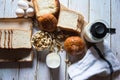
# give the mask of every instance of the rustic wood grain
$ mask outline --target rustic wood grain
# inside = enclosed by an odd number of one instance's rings
[[[37,53],[33,50],[34,55],[33,58],[34,58],[33,61],[29,62],[25,62],[19,63],[19,69],[18,73],[19,79],[17,80],[36,80],[36,76],[37,74],[36,73],[37,69],[36,71],[37,61]]]
[[[0,63],[0,80],[18,80],[19,77],[18,76],[19,68],[18,70],[19,66],[19,63],[14,62],[16,63],[12,62],[8,62],[10,63],[4,62],[6,63]]]
[[[66,59],[66,55],[65,51],[61,51],[58,53],[61,57],[61,64],[59,68],[59,80],[68,80],[65,78],[69,77],[65,74],[67,74],[67,66],[65,61]]]
[[[111,26],[112,28],[116,28],[116,34],[111,36],[111,48],[113,52],[113,54],[114,52],[117,57],[120,62],[120,45],[119,47],[120,43],[119,40],[120,42],[120,13],[119,15],[120,11],[120,0],[111,0]],[[120,80],[120,75],[120,71],[117,75],[119,74],[119,76],[116,77],[115,80]]]
[[[85,18],[86,21],[88,22],[92,22],[97,19],[101,19],[106,21],[110,26],[116,28],[116,34],[111,36],[111,40],[109,35],[107,39],[105,39],[109,42],[111,41],[111,43],[109,45],[111,44],[111,48],[116,54],[119,60],[120,60],[120,48],[119,50],[120,31],[119,33],[120,29],[119,27],[120,21],[120,14],[119,16],[120,8],[120,0],[60,0],[61,3],[67,7],[68,7],[71,9],[81,13]],[[45,58],[47,54],[46,55],[42,55],[45,53],[42,53],[38,52],[40,53],[35,53],[34,59],[32,63],[0,63],[0,80],[56,80],[68,80],[67,67],[68,67],[65,62],[66,58],[66,56],[65,52],[61,52],[59,53],[61,57],[61,64],[59,68],[57,69],[52,70],[48,68],[45,62]],[[15,18],[16,17],[15,13],[16,7],[17,9],[17,4],[16,4],[18,0],[0,0],[0,18],[6,18],[11,17]],[[120,80],[120,77],[119,77],[115,79],[118,80]],[[97,4],[98,3],[100,4]]]
[[[89,14],[90,18],[89,17],[89,22],[94,22],[96,20],[100,20],[98,19],[106,21],[108,24],[110,28],[110,0],[90,0],[90,10]],[[109,47],[110,45],[110,36],[108,36],[106,40],[107,41],[109,42]],[[99,4],[98,5],[98,3],[99,3]]]
[[[80,13],[84,16],[85,21],[88,22],[89,17],[88,13],[89,15],[89,0],[69,0],[69,8]]]
[[[111,47],[113,51],[117,56],[120,62],[120,41],[119,43],[120,39],[120,0],[111,0],[111,26],[112,28],[116,28],[116,34],[111,36]]]
[[[15,12],[17,8],[17,4],[18,0],[8,0],[10,1],[6,0],[5,3],[5,10],[4,17],[7,18],[16,18],[17,17],[15,13]]]
[[[5,0],[0,0],[0,18],[3,18],[4,17],[5,9]]]
[[[37,80],[51,80],[51,78],[50,69],[47,67],[46,62],[46,57],[48,53],[49,52],[38,52],[38,58],[37,63],[38,61],[37,66],[37,72],[36,70],[37,76]]]

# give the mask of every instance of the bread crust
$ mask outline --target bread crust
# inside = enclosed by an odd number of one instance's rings
[[[0,49],[19,49],[23,48],[27,49],[31,49],[32,47],[31,43],[28,44],[31,46],[25,46],[19,47],[21,46],[16,47],[12,47],[12,42],[10,41],[13,41],[13,35],[14,31],[21,31],[25,32],[29,35],[29,40],[31,39],[32,33],[32,20],[30,19],[13,19],[9,18],[7,19],[0,19],[0,26],[1,24],[0,31]],[[3,40],[5,45],[1,46],[2,43],[1,43]],[[27,37],[28,37],[28,36],[24,35],[22,35]],[[4,35],[4,39],[3,37]]]
[[[11,30],[15,30],[13,29],[18,30],[28,31],[29,29],[29,31],[32,30],[33,23],[32,25],[33,21],[29,18],[29,19],[18,18],[20,19],[16,18],[18,19],[10,18],[6,18],[8,19],[2,18],[0,20],[0,24],[1,25],[0,30],[2,29]],[[6,25],[10,25],[13,24],[15,25],[14,26],[4,27],[2,27]],[[23,24],[29,24],[29,27],[23,26]],[[5,23],[3,24],[1,24],[1,23]],[[14,24],[15,22],[17,24]],[[21,26],[22,24],[22,28]]]
[[[59,0],[55,0],[56,10],[55,14],[54,12],[53,14],[58,20],[60,9],[60,4]]]
[[[45,31],[52,32],[55,30],[56,30],[58,18],[60,9],[60,5],[59,0],[54,0],[55,12],[51,12],[47,13],[47,12],[43,14],[40,14],[41,9],[40,11],[39,6],[39,4],[38,6],[37,0],[33,0],[33,2],[36,14],[36,17],[39,23],[39,27],[40,29]]]
[[[68,37],[65,41],[64,44],[64,48],[66,51],[68,53],[72,55],[77,55],[79,52],[80,54],[84,51],[85,47],[85,44],[83,40],[78,36],[70,36],[72,37]]]
[[[51,14],[46,14],[38,18],[39,24],[39,28],[44,31],[53,32],[55,29],[56,31],[57,25],[56,27],[57,23],[57,19]]]
[[[81,16],[83,15],[78,12],[72,10],[65,7],[64,5],[60,4],[60,12],[59,16],[60,17],[63,10],[63,12],[66,12],[71,14],[72,13],[77,15],[78,17],[76,26],[73,26],[76,28],[69,28],[60,24],[59,25],[59,21],[61,21],[61,20],[59,17],[58,21],[57,27],[61,29],[62,30],[64,30],[78,33],[79,35],[81,32],[82,28],[83,28],[85,23],[84,18],[85,17]],[[67,18],[66,20],[68,20]],[[72,18],[71,17],[71,19],[72,19]]]
[[[39,14],[39,10],[38,5],[36,1],[37,0],[32,0],[34,8],[35,9],[36,17],[41,16]]]

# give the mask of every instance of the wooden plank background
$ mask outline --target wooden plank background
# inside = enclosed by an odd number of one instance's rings
[[[59,1],[67,7],[71,9],[81,13],[84,17],[87,22],[91,22],[95,20],[100,19],[105,20],[110,26],[108,27],[112,27],[116,28],[116,34],[108,37],[106,40],[109,41],[109,45],[112,51],[115,53],[119,60],[120,62],[120,42],[119,44],[120,38],[120,27],[119,29],[120,21],[120,0],[61,0]],[[0,63],[0,80],[68,80],[67,70],[67,66],[65,62],[66,56],[65,52],[61,52],[59,53],[61,57],[61,64],[60,68],[53,70],[50,69],[46,66],[45,61],[45,57],[46,55],[38,53],[34,51],[35,53],[34,59],[32,63]],[[0,18],[16,17],[15,12],[16,7],[17,9],[17,4],[16,4],[18,0],[0,0]],[[115,79],[118,80],[120,80],[120,77],[119,77]]]

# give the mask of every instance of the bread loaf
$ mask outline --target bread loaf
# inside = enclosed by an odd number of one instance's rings
[[[31,53],[32,47],[31,43],[32,27],[32,23],[31,19],[0,19],[0,60],[17,61],[24,58],[29,56]]]
[[[6,20],[0,20],[0,48],[13,49],[24,48],[29,49],[33,46],[31,46],[31,42],[30,39],[31,41],[32,29],[31,31],[32,27],[32,23],[31,20],[23,19],[8,20],[10,19]]]
[[[46,31],[51,32],[55,30],[56,29],[58,14],[59,16],[60,5],[59,0],[33,0],[33,2],[36,14],[37,20],[38,20],[40,29]]]
[[[18,30],[14,29],[15,30],[10,29],[12,30],[8,29],[0,29],[0,48],[14,48],[12,49],[21,48],[31,48],[31,42],[30,44],[31,35],[31,31],[22,30]]]
[[[15,30],[13,29],[22,30],[32,30],[32,20],[30,19],[11,19],[7,18],[9,19],[0,19],[0,29],[10,29]]]
[[[79,33],[81,32],[81,29],[84,25],[84,21],[85,23],[84,18],[81,14],[80,14],[76,12],[66,8],[67,7],[65,7],[61,5],[61,7],[58,21],[57,27],[63,30],[72,31]]]

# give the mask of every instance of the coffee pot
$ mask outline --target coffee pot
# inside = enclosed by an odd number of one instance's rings
[[[106,21],[102,20],[98,20],[96,21],[95,21],[91,23],[90,23],[86,26],[84,28],[83,32],[83,36],[86,40],[87,41],[92,43],[96,43],[104,40],[108,35],[109,34],[113,34],[117,32],[115,30],[117,29],[113,28],[108,28],[109,26]]]

